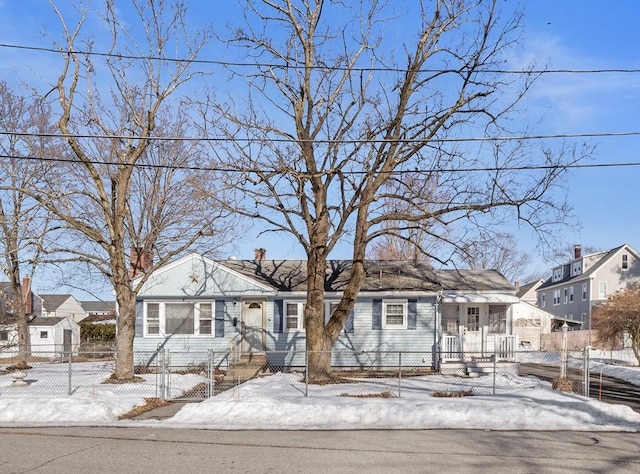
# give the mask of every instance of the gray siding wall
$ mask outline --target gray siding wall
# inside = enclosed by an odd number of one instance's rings
[[[409,363],[411,357],[408,353],[414,351],[422,354],[412,356],[416,359],[415,365],[430,365],[432,360],[431,353],[434,347],[436,330],[435,297],[429,297],[417,298],[416,307],[415,329],[373,329],[374,297],[359,298],[354,308],[353,332],[347,332],[343,329],[334,347],[334,351],[402,351],[408,354],[403,357],[404,363]],[[269,305],[268,324],[267,351],[304,351],[306,347],[306,336],[304,331],[274,332],[274,305],[272,300]],[[385,298],[386,302],[394,298]],[[405,297],[398,300],[406,300]]]

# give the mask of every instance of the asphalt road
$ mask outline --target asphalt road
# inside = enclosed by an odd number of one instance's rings
[[[602,376],[598,373],[590,372],[590,384],[589,396],[607,403],[622,404],[629,406],[635,411],[640,413],[640,387],[634,385],[608,376]],[[559,376],[557,367],[548,366],[540,364],[528,364],[523,363],[520,367],[520,371],[521,375],[533,375],[539,378],[550,382]],[[574,369],[568,369],[568,376],[572,378],[574,382],[574,392],[582,394],[583,390],[582,373]]]
[[[578,473],[640,473],[640,434],[608,432],[499,432],[464,430],[323,431],[214,431],[184,429],[125,428],[79,428],[0,428],[0,471],[4,474],[32,473],[36,474],[111,473],[155,474],[162,473],[365,473],[370,474],[446,472],[459,474]]]

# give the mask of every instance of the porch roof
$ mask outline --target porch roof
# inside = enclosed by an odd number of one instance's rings
[[[446,303],[491,303],[514,304],[519,302],[519,298],[512,294],[489,293],[485,294],[471,293],[467,292],[463,293],[450,293],[444,292],[441,302]]]

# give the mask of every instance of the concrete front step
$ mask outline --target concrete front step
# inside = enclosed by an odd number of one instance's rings
[[[267,358],[265,354],[252,354],[241,354],[240,361],[231,363],[230,364],[224,380],[248,380],[265,373],[267,369]]]

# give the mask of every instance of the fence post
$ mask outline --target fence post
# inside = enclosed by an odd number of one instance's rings
[[[496,376],[497,364],[496,362],[497,358],[495,349],[495,345],[494,347],[493,364],[493,381],[492,386],[493,384],[492,390],[492,394],[495,395],[496,393]]]
[[[73,352],[69,351],[68,356],[68,395],[72,395],[72,353]]]
[[[589,357],[590,359],[589,351],[589,347],[585,347],[583,355],[583,392],[584,396],[589,397],[590,395],[590,364]]]
[[[215,360],[214,354],[215,354],[213,350],[209,349],[208,352],[208,397],[206,398],[210,398],[214,396],[215,384],[215,379],[214,358]]]
[[[398,398],[402,398],[401,397],[402,373],[402,351],[399,351],[398,354],[398,382]]]
[[[308,382],[309,376],[308,371],[309,373],[308,362],[308,352],[309,351],[305,350],[305,397],[308,397]]]

